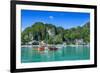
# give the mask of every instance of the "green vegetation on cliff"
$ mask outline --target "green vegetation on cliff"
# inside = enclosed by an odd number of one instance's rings
[[[78,39],[78,41],[80,40],[84,42],[86,44],[90,42],[90,24],[88,21],[85,25],[84,23],[84,26],[78,26],[73,28],[67,29],[62,28],[64,27],[58,27],[52,24],[47,24],[47,23],[45,24],[41,22],[37,22],[32,25],[33,26],[28,27],[21,32],[21,42],[22,44],[26,44],[31,41],[35,40],[36,41],[44,41],[45,43],[52,44],[62,44],[63,42],[67,44],[75,44]]]

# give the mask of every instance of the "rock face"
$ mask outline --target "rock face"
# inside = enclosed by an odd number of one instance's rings
[[[89,43],[90,41],[90,23],[88,22],[82,26],[78,26],[74,28],[67,29],[61,28],[63,27],[58,27],[52,24],[45,24],[41,22],[37,22],[32,25],[33,26],[28,27],[21,32],[21,44],[26,44],[34,40],[39,42],[44,41],[45,43],[52,44],[63,44],[61,43],[66,42],[66,44],[75,44],[75,40],[77,39],[81,39],[84,41],[82,42]]]

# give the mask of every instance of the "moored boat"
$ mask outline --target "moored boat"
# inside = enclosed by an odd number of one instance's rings
[[[45,47],[40,47],[39,46],[38,51],[44,51],[45,49]]]
[[[59,49],[55,47],[49,47],[48,49],[51,51],[55,51]]]

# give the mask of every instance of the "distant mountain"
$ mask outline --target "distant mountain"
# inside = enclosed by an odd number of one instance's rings
[[[51,24],[45,24],[41,22],[37,22],[32,25],[33,26],[28,27],[21,32],[21,42],[22,44],[26,44],[31,41],[33,40],[40,41],[44,41],[45,43],[52,44],[60,44],[64,42],[68,44],[75,44],[75,40],[78,39],[78,40],[83,39],[83,40],[85,43],[89,43],[90,41],[90,22],[88,22],[85,24],[83,25],[85,26],[80,27],[80,26],[73,28],[69,29],[65,29],[62,27],[56,27],[55,25]]]

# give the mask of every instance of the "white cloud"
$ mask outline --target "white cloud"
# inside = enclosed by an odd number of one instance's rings
[[[55,18],[53,16],[49,16],[50,20],[51,19]]]

